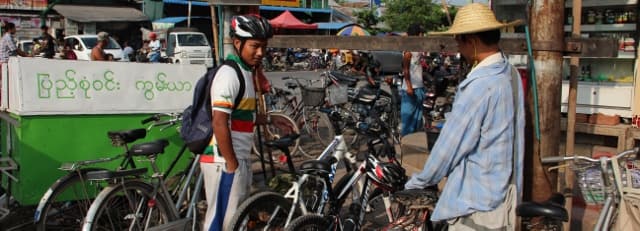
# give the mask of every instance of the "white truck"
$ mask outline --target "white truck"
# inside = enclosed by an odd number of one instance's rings
[[[212,49],[204,33],[193,30],[195,29],[181,28],[172,28],[167,31],[166,42],[166,56],[171,59],[172,63],[189,64],[203,64],[208,68],[213,68],[213,60]]]

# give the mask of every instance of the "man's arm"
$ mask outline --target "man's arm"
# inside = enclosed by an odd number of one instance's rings
[[[225,160],[226,164],[226,170],[233,173],[238,166],[238,163],[232,144],[231,132],[229,126],[229,122],[230,114],[220,111],[214,110],[213,115],[212,124],[214,128],[214,134],[218,148],[218,150]]]
[[[402,64],[403,65],[403,69],[404,81],[407,87],[406,86],[406,91],[409,96],[413,96],[413,90],[410,77],[410,64],[412,55],[411,53],[407,51],[408,52],[404,52]]]
[[[92,50],[91,55],[91,60],[98,61],[105,61],[106,59],[101,51],[96,47],[95,46]]]

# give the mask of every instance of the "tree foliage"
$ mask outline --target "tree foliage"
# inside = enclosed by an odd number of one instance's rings
[[[385,0],[386,6],[386,10],[381,19],[394,31],[401,31],[405,32],[410,24],[414,23],[418,23],[424,27],[426,31],[438,31],[445,30],[449,25],[447,17],[441,5],[433,2],[433,0]],[[457,9],[449,7],[452,21]]]
[[[377,16],[375,7],[374,9],[365,8],[367,9],[365,9],[354,11],[354,15],[357,19],[357,24],[361,25],[368,31],[373,34],[376,34],[381,30],[375,26],[380,22],[380,18]]]

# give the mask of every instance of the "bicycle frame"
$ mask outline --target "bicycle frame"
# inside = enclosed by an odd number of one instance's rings
[[[342,160],[344,162],[348,172],[352,171],[349,167],[357,162],[354,155],[348,151],[348,148],[346,143],[341,135],[336,135],[333,140],[324,150],[316,160],[322,160],[328,158],[330,153],[334,161],[331,165],[331,171],[329,174],[329,183],[332,183],[336,172],[338,163]],[[293,201],[291,211],[295,211],[296,207],[300,208],[303,214],[307,214],[310,213],[305,206],[300,203],[301,192],[300,187],[308,178],[314,176],[310,174],[304,174],[296,181],[293,184],[284,196],[284,197]],[[320,205],[316,211],[311,211],[314,213],[319,213],[323,210],[324,206],[328,200],[328,190],[329,186],[322,180],[323,185],[322,198],[320,198]],[[293,212],[289,212],[286,224],[288,225],[293,218]]]

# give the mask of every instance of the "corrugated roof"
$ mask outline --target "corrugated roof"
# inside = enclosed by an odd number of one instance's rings
[[[149,18],[139,10],[134,8],[126,7],[95,6],[72,5],[56,5],[52,8],[66,18],[78,22],[126,22],[145,21],[149,21]]]

